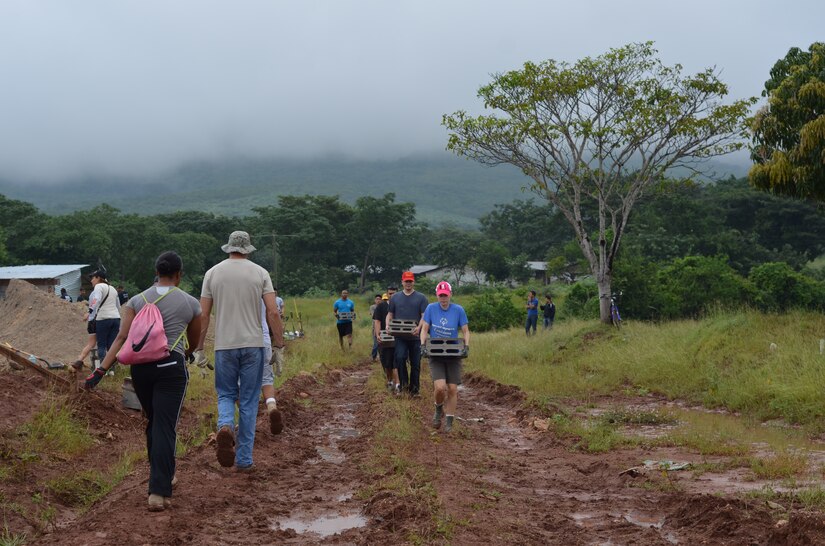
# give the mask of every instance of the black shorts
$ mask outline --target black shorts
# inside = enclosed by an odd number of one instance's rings
[[[392,369],[396,366],[394,362],[395,350],[393,346],[388,348],[381,348],[380,353],[380,358],[383,369]]]
[[[87,333],[90,334],[95,334],[96,332],[96,321],[94,320],[90,320],[92,321],[87,321]]]
[[[336,324],[338,331],[339,337],[343,337],[351,335],[353,331],[352,326],[352,321],[348,322],[338,323]]]

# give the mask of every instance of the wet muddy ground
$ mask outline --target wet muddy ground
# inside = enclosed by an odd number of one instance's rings
[[[646,459],[697,460],[697,454],[677,448],[643,449],[631,447],[593,455],[572,449],[573,442],[536,429],[519,390],[472,376],[461,389],[458,414],[463,418],[449,435],[429,428],[433,408],[427,396],[405,402],[420,420],[413,452],[405,455],[430,472],[432,497],[422,506],[376,485],[375,473],[368,471],[376,438],[377,398],[390,394],[370,392],[366,381],[379,371],[373,365],[362,363],[343,371],[335,370],[316,376],[298,375],[278,391],[287,424],[283,434],[272,436],[261,411],[256,436],[254,473],[244,475],[217,465],[212,444],[190,451],[178,460],[178,483],[171,508],[158,514],[146,511],[147,466],[143,461],[120,485],[83,515],[63,514],[56,529],[36,541],[43,544],[395,544],[416,541],[457,544],[825,544],[825,517],[820,513],[771,509],[764,501],[751,500],[691,472],[654,472],[633,476],[620,473]],[[422,528],[437,530],[425,536],[416,531]],[[387,467],[386,475],[404,470]],[[734,482],[748,479],[731,473]]]

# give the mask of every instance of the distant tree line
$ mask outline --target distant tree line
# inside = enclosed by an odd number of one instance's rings
[[[283,196],[276,206],[256,208],[249,216],[233,217],[198,211],[151,215],[125,214],[107,205],[64,215],[48,216],[29,203],[0,197],[0,264],[55,263],[105,264],[113,278],[134,290],[151,284],[153,259],[163,250],[174,249],[184,257],[184,287],[197,294],[205,271],[226,256],[220,249],[231,230],[248,230],[257,249],[252,259],[270,271],[276,283],[285,294],[327,294],[344,288],[369,290],[397,281],[401,271],[416,263],[432,263],[465,275],[461,282],[471,286],[476,282],[467,271],[476,270],[501,283],[532,281],[526,260],[547,261],[549,274],[568,283],[583,280],[571,291],[570,308],[598,317],[598,300],[587,267],[570,226],[553,206],[523,199],[500,205],[481,217],[478,231],[449,226],[431,227],[417,221],[415,205],[397,202],[393,193],[378,197],[363,197],[349,205],[336,196]],[[615,290],[623,292],[622,309],[629,317],[651,319],[694,315],[711,302],[748,303],[768,309],[821,305],[815,297],[821,273],[805,265],[825,252],[820,234],[825,232],[825,215],[808,202],[763,193],[750,188],[745,180],[731,179],[711,184],[666,183],[648,191],[640,200],[616,267]]]

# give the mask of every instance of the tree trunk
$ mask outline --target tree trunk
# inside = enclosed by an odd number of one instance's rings
[[[363,268],[361,272],[359,290],[363,293],[365,286],[366,275],[369,262],[369,251],[365,256]]]
[[[611,324],[610,302],[612,275],[610,274],[605,274],[599,277],[599,281],[597,283],[599,296],[600,320],[606,324]]]

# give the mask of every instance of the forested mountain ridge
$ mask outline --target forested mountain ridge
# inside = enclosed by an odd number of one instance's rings
[[[311,160],[255,159],[189,163],[162,174],[144,177],[92,177],[70,180],[59,184],[41,185],[0,178],[0,194],[31,203],[48,214],[60,214],[87,209],[104,202],[126,213],[155,214],[184,210],[197,210],[232,216],[245,216],[255,207],[276,204],[279,195],[340,195],[343,201],[351,203],[365,195],[379,196],[392,192],[402,201],[415,203],[419,220],[436,225],[447,222],[466,227],[477,226],[478,217],[493,209],[495,204],[508,202],[522,195],[520,189],[529,181],[518,170],[504,166],[488,168],[445,153],[421,155],[394,160],[352,160],[333,158]],[[747,167],[734,163],[713,162],[706,169],[718,177],[744,176]]]

